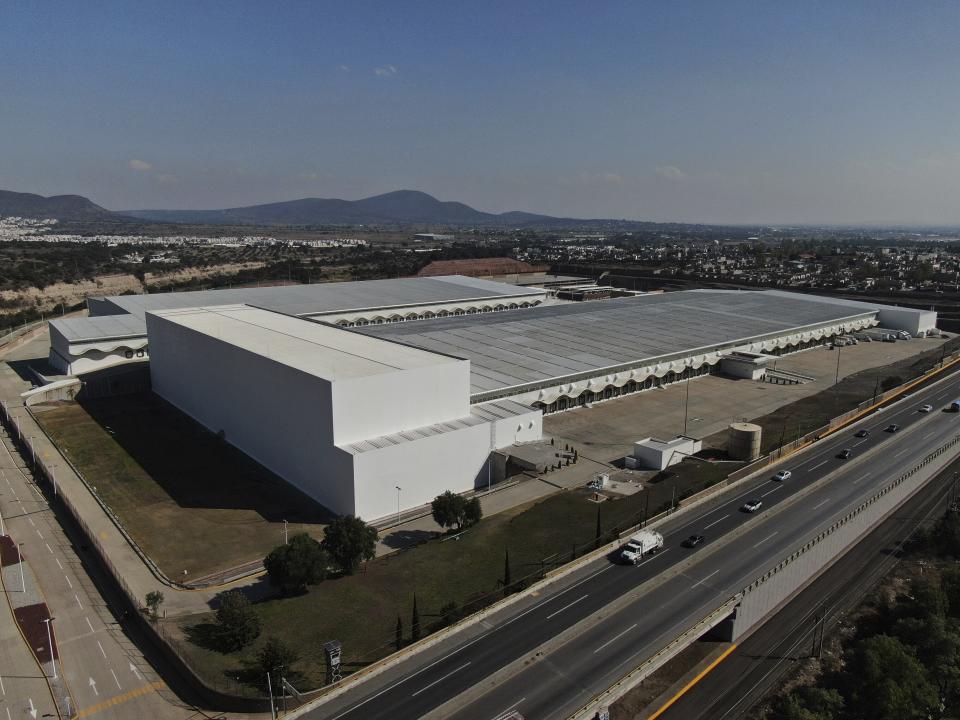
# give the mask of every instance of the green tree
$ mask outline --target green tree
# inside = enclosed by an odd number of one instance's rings
[[[459,529],[463,525],[465,514],[465,508],[466,502],[464,498],[448,490],[435,497],[431,504],[431,509],[433,518],[437,524],[446,529],[455,526]]]
[[[505,548],[504,567],[504,575],[503,579],[504,593],[505,596],[509,594],[511,583],[511,569],[508,548]]]
[[[260,671],[260,680],[265,690],[267,686],[266,675],[270,675],[270,685],[275,694],[279,691],[282,677],[292,677],[291,667],[299,658],[296,652],[276,637],[270,636],[266,641],[257,654],[257,666]]]
[[[298,533],[290,538],[288,544],[279,546],[269,553],[264,562],[271,584],[280,588],[283,593],[288,595],[304,591],[308,585],[319,583],[326,577],[328,558],[321,544],[305,533]]]
[[[159,591],[151,591],[146,594],[145,602],[150,614],[151,619],[156,620],[159,615],[159,608],[163,603],[165,598],[163,593]]]
[[[414,592],[411,622],[411,637],[414,642],[420,639],[421,632],[420,619],[416,594]]]
[[[220,604],[216,612],[217,625],[224,648],[233,651],[239,650],[248,645],[259,636],[261,629],[260,618],[255,612],[248,598],[241,591],[233,590],[223,594],[220,599]]]
[[[813,686],[801,686],[794,691],[778,699],[774,704],[774,712],[773,717],[777,720],[833,720],[839,718],[844,706],[844,701],[837,689],[825,689]]]
[[[888,635],[877,635],[859,642],[855,647],[845,672],[850,682],[849,705],[856,708],[858,716],[875,720],[925,720],[939,703],[938,692],[928,678],[924,668],[913,653],[896,638]]]
[[[322,546],[344,573],[351,574],[355,571],[361,561],[368,560],[374,557],[377,543],[377,530],[367,525],[363,520],[352,515],[347,515],[336,518],[327,526]]]
[[[481,520],[483,515],[480,500],[476,497],[472,497],[465,503],[464,514],[464,519],[466,524],[471,525],[475,524]]]
[[[931,536],[934,544],[939,554],[955,558],[960,557],[960,511],[948,510],[938,521],[934,527]]]

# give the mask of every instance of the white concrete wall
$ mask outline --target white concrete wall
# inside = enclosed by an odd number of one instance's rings
[[[536,441],[542,439],[542,429],[543,413],[539,410],[532,410],[528,413],[499,420],[493,423],[493,430],[491,434],[493,438],[493,449],[505,448],[515,443]]]
[[[634,443],[633,450],[633,456],[640,467],[661,470],[678,463],[702,449],[702,442],[694,439],[685,439],[683,440],[672,441],[668,444],[648,445],[646,440]]]
[[[451,361],[419,368],[339,380],[332,384],[333,443],[342,445],[469,416],[470,372],[469,361],[449,359]]]
[[[881,306],[878,315],[878,320],[881,327],[890,329],[903,330],[915,335],[931,330],[936,327],[937,313],[933,311],[926,311],[908,308],[889,306]]]
[[[351,456],[334,445],[331,390],[328,382],[178,325],[148,313],[147,322],[151,343],[151,377],[154,391],[213,432],[223,431],[228,442],[335,512],[344,514],[356,512]]]
[[[489,452],[490,432],[489,425],[485,423],[450,432],[354,455],[354,466],[357,501],[357,514],[367,520],[383,518],[397,511],[397,486],[401,487],[400,497],[401,509],[415,507],[428,503],[444,491],[463,492],[486,483],[486,463]]]

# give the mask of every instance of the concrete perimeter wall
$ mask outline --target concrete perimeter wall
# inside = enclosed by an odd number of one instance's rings
[[[954,459],[956,452],[951,452],[960,442],[959,435],[929,455],[918,465],[894,481],[798,549],[742,591],[742,599],[735,613],[732,628],[732,641],[736,640],[771,615],[797,592],[856,544],[858,540],[925,484],[939,471]]]

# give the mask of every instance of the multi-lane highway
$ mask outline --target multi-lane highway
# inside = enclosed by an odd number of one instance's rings
[[[749,711],[797,661],[811,654],[821,620],[827,625],[826,633],[837,619],[860,600],[900,559],[900,549],[918,526],[937,517],[946,508],[955,489],[955,472],[960,469],[960,462],[955,462],[926,486],[923,491],[913,496],[835,564],[800,593],[772,618],[741,642],[722,663],[672,704],[659,716],[661,720],[734,720]]]
[[[665,550],[633,568],[599,560],[399,664],[307,713],[314,718],[418,718],[433,712],[437,717],[492,718],[515,708],[529,718],[564,717],[639,664],[683,630],[795,549],[960,431],[960,414],[940,412],[960,391],[960,381],[950,378],[925,388],[904,401],[814,445],[782,465],[793,473],[784,483],[760,476],[695,511],[675,517],[659,528],[666,538]],[[554,639],[587,618],[595,619],[589,630],[568,638]],[[703,534],[707,541],[693,550],[681,547],[682,540],[690,534]],[[739,511],[745,500],[757,498],[764,504],[754,515]],[[809,492],[800,500],[776,513],[777,507],[805,488]],[[850,460],[836,458],[844,448],[853,451]],[[896,434],[883,431],[892,422],[901,426]],[[928,402],[935,410],[924,414],[917,409]],[[871,431],[866,437],[854,437],[861,427]],[[829,474],[830,480],[808,489]],[[619,607],[602,612],[617,600]]]

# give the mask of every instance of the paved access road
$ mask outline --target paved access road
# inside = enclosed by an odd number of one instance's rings
[[[68,696],[55,698],[61,708],[81,717],[126,720],[130,718],[197,718],[195,710],[181,701],[167,687],[121,627],[104,597],[91,580],[89,573],[96,570],[85,565],[79,538],[69,538],[51,511],[46,499],[24,471],[23,462],[4,432],[0,444],[0,505],[6,530],[22,547],[23,556],[35,576],[52,615],[59,660],[58,671],[66,682]],[[22,708],[26,703],[23,697],[11,697],[12,687],[6,687],[9,707]],[[35,661],[31,672],[37,677],[38,671]],[[23,665],[22,659],[14,666],[19,671]],[[1,621],[0,634],[7,636]],[[13,718],[30,716],[13,714]]]
[[[954,463],[876,528],[856,546],[773,617],[747,638],[716,668],[661,715],[661,720],[733,720],[743,715],[771,689],[783,674],[795,666],[795,662],[810,655],[814,648],[819,618],[826,618],[827,632],[838,616],[856,604],[899,560],[898,550],[919,524],[936,517],[946,509],[955,482],[954,473],[959,464]]]
[[[419,718],[454,698],[461,704],[457,712],[443,714],[457,718],[495,718],[506,710],[517,709],[530,719],[564,717],[639,664],[683,630],[810,538],[960,431],[960,415],[940,412],[940,408],[960,394],[960,381],[951,378],[921,390],[903,402],[817,444],[783,465],[793,473],[785,483],[757,477],[732,495],[662,525],[666,549],[633,568],[599,560],[423,652],[306,714],[313,718]],[[634,592],[637,600],[623,610],[611,612],[591,630],[551,650],[494,687],[483,681],[501,668],[529,657],[537,648],[570,627]],[[770,516],[770,510],[792,494],[835,472],[834,478],[782,513]],[[681,540],[693,533],[706,535],[706,543],[692,550],[680,547]],[[759,513],[749,515],[738,510],[745,500],[756,498],[764,503]],[[745,531],[714,554],[711,545],[731,530]],[[933,413],[922,413],[916,408],[927,401],[936,407]],[[836,455],[847,447],[855,454],[848,460],[839,460]],[[490,690],[475,700],[466,692],[479,688]],[[872,431],[865,439],[852,437],[859,427]],[[636,592],[647,581],[660,577],[659,585]],[[883,432],[890,422],[903,427],[898,433]],[[882,450],[863,458],[865,452],[883,446]]]

